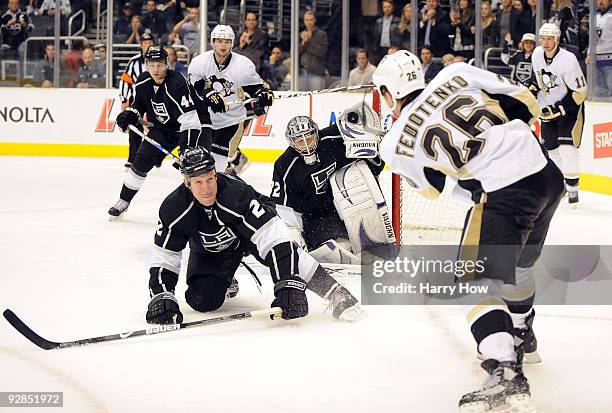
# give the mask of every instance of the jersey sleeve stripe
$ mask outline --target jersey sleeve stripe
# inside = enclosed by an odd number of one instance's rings
[[[170,224],[168,228],[168,232],[164,241],[161,248],[165,248],[170,238],[171,233],[173,226],[179,222],[192,208],[194,204],[194,201],[192,201],[184,212],[174,221]]]
[[[287,169],[287,170],[283,176],[283,177],[284,194],[283,205],[287,206],[287,185],[286,183],[287,177],[290,171],[294,164],[298,159],[297,155],[292,161]]]
[[[219,208],[225,211],[230,214],[240,218],[246,227],[255,233],[258,230],[246,222],[245,216],[235,212],[228,208],[223,206],[217,201],[214,202],[219,206]]]
[[[185,113],[179,103],[175,100],[169,92],[167,87],[167,83],[165,84],[164,85],[166,95],[175,103],[181,114]]]

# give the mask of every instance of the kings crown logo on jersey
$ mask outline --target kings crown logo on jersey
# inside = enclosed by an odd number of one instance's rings
[[[167,123],[169,121],[170,117],[164,103],[161,103],[151,102],[155,114],[158,121],[162,123],[163,124]]]
[[[230,96],[232,93],[232,88],[234,83],[227,80],[223,78],[217,78],[216,75],[211,75],[206,81],[206,87],[211,88],[220,93],[224,96]]]
[[[220,230],[215,233],[210,234],[198,231],[201,237],[203,245],[206,250],[214,253],[216,252],[220,252],[228,248],[237,238],[233,231],[228,227],[223,226]]]
[[[558,75],[551,72],[546,71],[545,69],[541,69],[538,73],[539,81],[542,91],[547,95],[550,91],[552,89],[559,86],[558,82],[557,84]]]
[[[310,175],[315,187],[316,194],[320,195],[325,193],[327,189],[329,178],[336,170],[336,162],[332,163],[332,164],[325,168]]]

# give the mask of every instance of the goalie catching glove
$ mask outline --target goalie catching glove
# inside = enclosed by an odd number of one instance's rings
[[[140,118],[140,115],[137,110],[129,106],[119,114],[116,119],[116,123],[119,127],[124,133],[128,131],[129,125],[138,126]]]
[[[303,317],[308,314],[308,304],[306,294],[306,284],[300,277],[292,276],[276,282],[274,289],[275,298],[270,307],[280,307],[282,310],[282,318],[288,320]]]
[[[154,324],[180,324],[183,320],[183,316],[179,308],[178,302],[172,292],[163,292],[152,297],[147,309],[146,318],[147,323]]]
[[[556,102],[555,104],[544,107],[541,112],[540,119],[545,120],[551,120],[561,116],[567,115],[564,106],[560,102]]]

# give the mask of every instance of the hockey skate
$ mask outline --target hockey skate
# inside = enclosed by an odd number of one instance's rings
[[[226,291],[226,299],[234,298],[238,293],[239,289],[239,285],[238,282],[234,276],[231,281],[230,285]]]
[[[239,176],[249,167],[251,163],[245,155],[238,149],[236,153],[233,158],[229,160],[228,165],[224,173],[235,176]]]
[[[119,199],[115,205],[109,209],[108,213],[109,215],[109,219],[110,221],[114,221],[120,218],[127,210],[129,206],[129,202]]]
[[[535,314],[535,310],[532,310],[525,320],[527,327],[526,329],[521,329],[515,328],[514,333],[515,347],[522,352],[524,352],[524,357],[523,362],[529,364],[541,363],[543,361],[537,351],[537,339],[532,327]]]
[[[325,311],[330,312],[334,318],[343,321],[351,321],[349,322],[357,321],[365,317],[366,313],[361,308],[357,299],[343,286],[338,284],[329,294],[326,298],[330,301]]]
[[[576,208],[579,201],[579,196],[578,191],[568,191],[568,202],[571,208]]]
[[[527,379],[524,377],[520,363],[508,362],[498,362],[497,360],[489,359],[481,364],[482,368],[489,374],[483,385],[482,389],[464,395],[459,402],[459,412],[466,413],[504,412],[511,413],[535,413],[536,409],[531,399],[529,385]]]

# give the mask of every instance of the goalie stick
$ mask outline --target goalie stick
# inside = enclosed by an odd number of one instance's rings
[[[278,307],[273,307],[269,309],[259,310],[200,320],[178,324],[156,325],[143,330],[127,331],[122,333],[62,342],[56,342],[50,341],[40,336],[29,327],[10,309],[7,309],[2,313],[6,320],[21,334],[37,346],[45,350],[59,349],[110,341],[126,339],[132,337],[151,335],[195,327],[203,326],[228,322],[250,318],[269,316],[282,316],[282,309]]]

